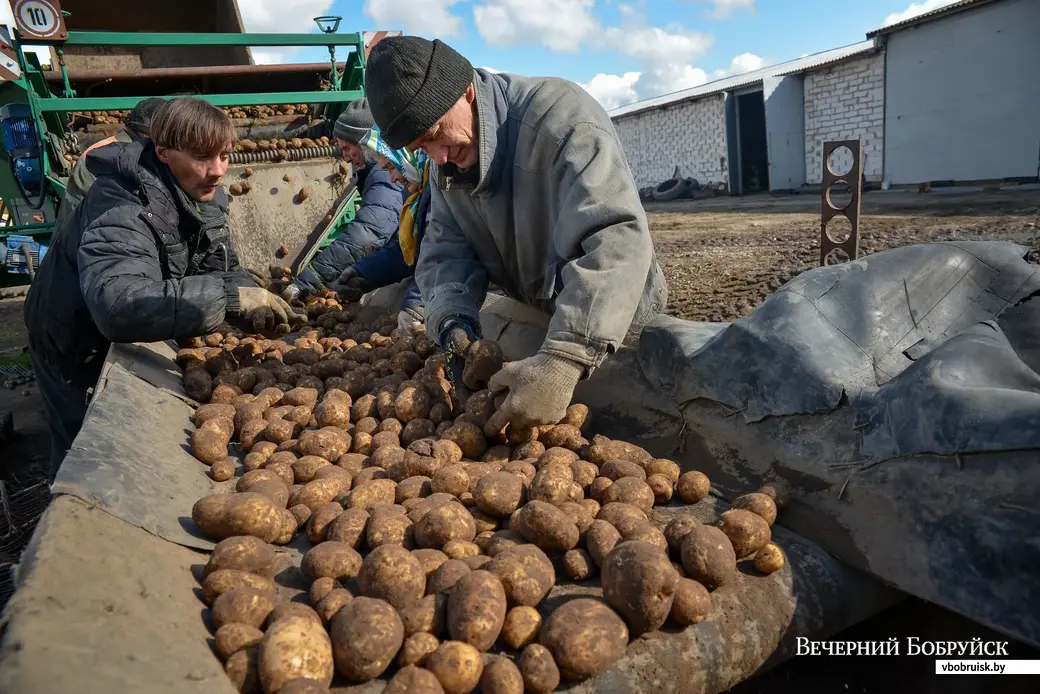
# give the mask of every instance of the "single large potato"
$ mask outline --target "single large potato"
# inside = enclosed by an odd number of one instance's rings
[[[497,656],[490,659],[490,661],[484,668],[480,682],[481,694],[523,694],[524,688],[524,682],[518,667],[510,660],[501,656]]]
[[[519,662],[519,667],[525,686],[525,691],[535,694],[547,694],[556,689],[560,682],[560,673],[551,653],[545,646],[535,643],[526,647],[521,654]]]
[[[740,509],[749,511],[758,515],[764,519],[768,525],[772,526],[776,519],[777,515],[777,507],[773,499],[765,493],[751,493],[739,497],[734,500],[732,507],[735,509]]]
[[[343,455],[349,452],[351,444],[351,436],[342,429],[335,427],[328,426],[320,429],[302,432],[298,440],[298,446],[301,454],[305,456],[318,456],[328,461],[333,462],[337,460]]]
[[[219,432],[210,428],[198,428],[192,432],[190,442],[193,455],[199,460],[207,465],[211,465],[227,458],[228,447],[226,438]]]
[[[530,486],[529,493],[529,498],[558,506],[568,500],[574,480],[571,465],[552,465],[544,467],[537,472]]]
[[[336,669],[343,677],[352,682],[363,683],[379,677],[393,660],[404,642],[404,627],[396,611],[388,602],[368,597],[358,597],[341,607],[332,619],[329,630],[331,638]]]
[[[555,582],[555,570],[551,561],[542,550],[535,545],[521,545],[498,552],[490,562],[485,565],[486,570],[496,575],[502,584],[510,604],[533,607],[539,604],[548,594]]]
[[[219,569],[207,575],[202,584],[202,595],[204,603],[211,606],[216,598],[223,593],[236,588],[249,588],[258,592],[266,592],[273,596],[277,595],[277,589],[274,583],[270,578],[240,570],[230,569]]]
[[[665,526],[664,535],[670,549],[678,554],[681,550],[682,543],[688,533],[696,527],[702,525],[699,519],[691,515],[681,515],[674,518]]]
[[[368,524],[366,532],[366,539],[369,547],[373,549],[388,544],[398,545],[410,550],[414,547],[414,523],[402,512],[401,514],[384,514],[372,517]]]
[[[635,477],[621,477],[603,492],[602,503],[608,505],[613,502],[625,503],[636,507],[646,514],[651,510],[655,502],[655,496],[653,490],[645,481]]]
[[[542,619],[540,614],[534,607],[518,605],[507,612],[501,633],[504,643],[512,649],[519,650],[536,641],[542,625]]]
[[[681,474],[677,482],[676,492],[683,501],[690,504],[696,503],[705,497],[710,492],[710,482],[707,476],[698,471],[691,471]]]
[[[310,580],[327,577],[339,580],[357,577],[362,563],[362,557],[348,544],[343,542],[328,540],[315,546],[304,554],[301,564],[301,572]]]
[[[446,592],[428,595],[418,602],[404,609],[399,612],[407,637],[417,633],[427,633],[439,638],[446,632],[446,617],[448,596]]]
[[[329,686],[334,673],[334,667],[331,640],[320,622],[306,617],[290,616],[275,621],[267,630],[260,645],[258,666],[261,685],[266,694],[277,693],[287,681],[300,677],[311,679]]]
[[[223,540],[217,543],[211,553],[202,574],[207,576],[216,571],[223,569],[228,569],[251,573],[267,577],[273,576],[276,564],[276,555],[273,546],[257,537],[249,536],[235,536]]]
[[[686,578],[680,578],[676,589],[670,614],[671,618],[679,624],[685,626],[701,622],[709,614],[711,607],[711,598],[709,593],[703,585],[692,579]]]
[[[363,595],[385,601],[398,610],[406,608],[422,599],[426,585],[426,576],[421,563],[409,551],[398,545],[389,544],[378,547],[370,552],[362,563],[358,576],[358,584]]]
[[[470,567],[463,561],[449,559],[443,563],[429,575],[426,587],[427,594],[448,593],[463,576],[468,575],[471,571]]]
[[[436,676],[428,670],[412,665],[407,665],[400,669],[383,690],[383,694],[444,694],[444,690]]]
[[[713,526],[701,524],[690,530],[682,541],[681,554],[683,569],[688,577],[701,583],[711,589],[727,584],[735,578],[737,573],[735,552],[731,543],[724,532]]]
[[[350,492],[346,504],[347,508],[357,508],[366,509],[376,505],[385,504],[391,505],[395,503],[396,497],[396,483],[388,479],[374,479],[357,486]]]
[[[768,522],[757,514],[747,510],[733,508],[723,513],[719,518],[717,524],[720,530],[729,538],[738,559],[746,557],[758,551],[771,541],[771,532]]]
[[[501,472],[491,472],[482,476],[477,482],[472,492],[478,508],[489,515],[500,518],[507,517],[517,510],[523,498],[523,483],[514,473]]]
[[[427,632],[416,632],[407,636],[398,657],[398,662],[401,667],[414,666],[422,666],[428,656],[439,647],[440,643],[436,637]]]
[[[621,535],[613,525],[604,520],[596,519],[590,526],[586,534],[586,545],[593,560],[598,567],[602,567],[606,557],[621,540]]]
[[[442,433],[443,438],[456,444],[461,450],[464,457],[474,460],[478,460],[488,447],[487,441],[481,428],[471,422],[458,421]]]
[[[603,594],[606,601],[625,618],[634,637],[660,628],[668,618],[679,576],[669,560],[666,552],[657,547],[638,541],[620,542],[607,556],[602,567]]]
[[[415,527],[415,540],[420,547],[439,549],[452,540],[461,540],[467,542],[472,542],[476,535],[476,528],[472,517],[466,508],[456,501],[435,505],[417,521]]]
[[[257,537],[267,542],[272,542],[281,535],[283,520],[280,508],[265,495],[250,492],[245,493],[209,495],[197,501],[192,508],[192,519],[204,534],[220,540],[239,535],[249,535]]]
[[[588,452],[587,459],[596,465],[601,466],[611,460],[627,460],[638,464],[645,469],[653,460],[652,456],[645,450],[638,446],[625,442],[606,439],[602,437],[596,437]]]
[[[350,488],[351,482],[350,477],[326,477],[319,479],[313,479],[291,494],[288,501],[290,507],[300,504],[307,506],[313,513],[321,507],[331,502]]]
[[[602,674],[623,654],[628,644],[629,632],[624,621],[607,605],[595,599],[579,598],[566,603],[552,613],[541,630],[540,643],[549,650],[563,677],[569,680],[581,680]]]
[[[214,647],[219,657],[225,661],[233,654],[244,648],[259,645],[263,638],[264,634],[260,629],[242,623],[228,623],[217,629],[214,635]]]
[[[275,596],[267,592],[254,590],[248,587],[233,588],[219,595],[215,600],[211,609],[211,614],[214,626],[218,629],[226,624],[238,623],[260,628],[275,607]]]
[[[599,469],[599,474],[613,481],[626,477],[634,477],[644,480],[647,478],[646,472],[643,467],[635,463],[625,460],[611,460],[602,465]]]
[[[481,651],[489,650],[500,634],[506,614],[506,596],[502,583],[494,573],[482,570],[469,572],[458,580],[449,595],[448,612],[448,630],[452,639],[468,643]]]
[[[483,339],[473,342],[467,351],[463,373],[463,383],[471,390],[478,391],[486,388],[491,377],[502,368],[504,359],[501,346],[496,341]]]
[[[480,651],[467,643],[456,641],[446,641],[432,654],[427,659],[425,668],[434,674],[444,689],[445,694],[469,694],[478,686],[483,670],[483,663]]]
[[[567,514],[552,504],[536,500],[528,503],[512,517],[510,528],[515,530],[530,542],[547,552],[564,552],[576,546],[580,535],[577,526]]]
[[[361,508],[350,508],[345,510],[332,521],[325,531],[325,540],[342,542],[355,550],[359,549],[365,536],[370,518],[369,513]]]

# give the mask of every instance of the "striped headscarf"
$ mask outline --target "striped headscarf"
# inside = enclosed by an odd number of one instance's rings
[[[429,161],[425,152],[421,150],[411,152],[405,148],[397,149],[392,148],[383,140],[378,126],[374,125],[358,143],[384,158],[412,183],[419,186],[416,192],[412,193],[403,205],[399,223],[399,239],[405,262],[410,266],[415,266],[418,240],[414,224],[420,196],[428,182],[429,174]]]

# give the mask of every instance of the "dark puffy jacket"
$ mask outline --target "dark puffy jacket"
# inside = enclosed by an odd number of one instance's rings
[[[308,267],[298,275],[296,283],[314,291],[335,281],[344,270],[382,247],[398,227],[400,213],[408,192],[404,187],[391,181],[389,173],[378,165],[369,164],[358,176],[362,194],[361,206],[353,220],[334,242],[317,254]]]
[[[91,152],[87,163],[96,180],[65,226],[57,230],[32,284],[25,303],[24,313],[32,350],[74,382],[93,385],[111,342],[146,342],[206,335],[223,323],[226,306],[237,306],[237,287],[257,285],[239,264],[227,228],[228,196],[219,188],[213,203],[198,203],[189,199],[175,183],[167,167],[158,160],[151,140],[122,145],[110,145]]]
[[[354,266],[372,290],[399,282],[415,275],[415,265],[410,266],[405,262],[399,241],[399,231],[395,231],[391,237],[379,251],[358,261]],[[428,185],[420,196],[414,223],[417,236],[416,259],[418,257],[425,232],[431,194],[431,189]],[[421,313],[423,306],[421,294],[417,284],[413,280],[402,300],[401,308],[410,308]]]

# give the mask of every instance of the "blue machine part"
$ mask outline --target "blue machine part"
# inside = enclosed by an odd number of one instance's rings
[[[30,274],[24,246],[27,244],[29,248],[29,257],[34,271],[39,267],[39,263],[45,256],[48,246],[35,241],[30,236],[20,235],[11,235],[6,237],[4,246],[6,251],[5,265],[7,272],[26,275]]]
[[[30,108],[26,104],[14,103],[0,107],[0,132],[2,132],[4,148],[11,158],[15,177],[25,188],[34,188],[39,186],[42,180],[40,142],[36,134]]]

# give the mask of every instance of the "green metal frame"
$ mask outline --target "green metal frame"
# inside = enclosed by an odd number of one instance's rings
[[[15,30],[12,37],[22,75],[20,79],[10,83],[18,87],[19,95],[9,94],[4,103],[23,102],[28,104],[41,142],[41,156],[47,192],[55,206],[64,194],[65,185],[54,173],[46,133],[67,134],[66,122],[61,114],[73,111],[129,110],[136,106],[144,97],[77,97],[70,83],[62,55],[65,46],[241,46],[325,46],[329,50],[331,77],[330,89],[326,91],[308,91],[232,94],[200,94],[194,95],[216,106],[239,106],[306,103],[331,105],[326,114],[333,118],[339,114],[335,106],[363,97],[364,43],[361,33],[336,33],[341,17],[320,17],[315,20],[322,33],[309,34],[257,33],[170,33],[69,31],[65,41],[44,41],[21,38]],[[22,45],[48,45],[55,47],[63,80],[61,96],[51,93],[36,55],[23,53]],[[14,217],[14,205],[8,205],[14,225],[0,228],[0,242],[12,232],[45,237],[53,230],[53,224],[18,224]],[[355,205],[348,205],[333,225],[325,245],[337,236],[340,229],[353,218]],[[337,68],[336,47],[351,48],[342,73]],[[1,180],[12,179],[2,187],[9,189],[14,178],[0,174]]]

